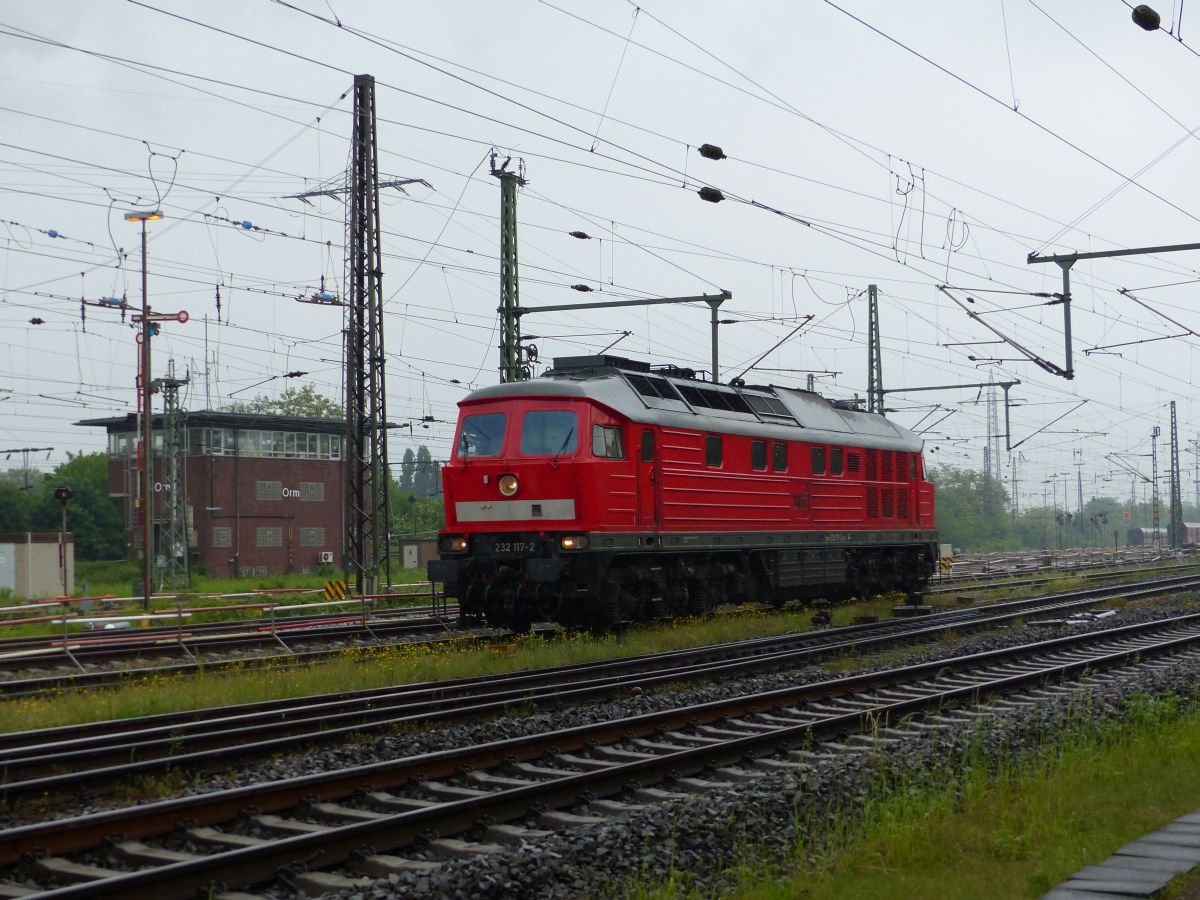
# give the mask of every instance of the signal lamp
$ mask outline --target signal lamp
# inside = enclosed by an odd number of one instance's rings
[[[566,551],[585,550],[588,545],[588,540],[586,536],[582,535],[568,535],[562,537],[560,541],[561,548]]]
[[[519,484],[517,477],[511,474],[503,474],[497,482],[500,493],[506,497],[512,497],[518,492]]]
[[[461,552],[467,550],[467,539],[462,536],[446,536],[441,539],[440,543],[442,552]]]

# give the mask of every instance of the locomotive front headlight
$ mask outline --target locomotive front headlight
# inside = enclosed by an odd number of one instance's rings
[[[468,542],[465,536],[446,536],[440,539],[440,550],[443,552],[462,552],[466,550]]]
[[[560,541],[560,545],[563,550],[569,551],[582,550],[587,548],[588,544],[588,540],[586,536],[582,535],[568,535],[562,537]]]
[[[501,475],[497,483],[500,493],[506,497],[512,497],[518,492],[519,484],[517,477],[512,474]]]

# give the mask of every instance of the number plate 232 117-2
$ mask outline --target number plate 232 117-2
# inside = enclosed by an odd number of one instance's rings
[[[526,554],[535,552],[537,548],[537,542],[530,540],[501,540],[495,542],[494,548],[494,552],[498,554]]]

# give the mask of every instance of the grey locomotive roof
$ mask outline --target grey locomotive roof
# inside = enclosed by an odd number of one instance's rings
[[[566,397],[591,399],[636,422],[671,427],[790,440],[803,440],[914,452],[921,451],[924,441],[912,432],[876,414],[840,408],[818,394],[781,387],[736,389],[707,382],[632,373],[606,366],[575,371],[554,371],[532,380],[494,385],[476,390],[463,399],[462,403],[522,397]],[[737,405],[747,406],[747,411],[707,408],[694,405],[682,399],[688,389],[727,394],[738,394],[742,399]],[[655,382],[668,381],[676,397],[646,396],[634,388],[630,378],[640,378]],[[766,405],[754,398],[775,398],[785,409],[757,414],[748,408],[746,399],[759,406]]]

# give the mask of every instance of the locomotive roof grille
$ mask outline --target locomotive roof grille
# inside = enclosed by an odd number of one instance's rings
[[[644,397],[655,399],[659,398],[679,401],[681,398],[672,385],[664,379],[660,378],[647,377],[642,375],[624,372],[624,377],[638,393]]]
[[[742,394],[747,403],[757,412],[761,415],[771,417],[779,417],[794,421],[794,418],[785,405],[777,398],[773,396],[762,396],[754,394]]]
[[[740,394],[734,392],[705,387],[683,385],[678,387],[682,394],[693,406],[721,410],[727,410],[753,416],[754,412]]]

